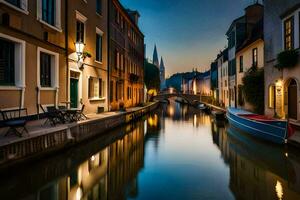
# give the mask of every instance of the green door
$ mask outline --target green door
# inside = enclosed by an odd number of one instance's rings
[[[78,79],[75,79],[71,78],[70,81],[70,96],[71,104],[71,108],[77,108],[78,106]]]

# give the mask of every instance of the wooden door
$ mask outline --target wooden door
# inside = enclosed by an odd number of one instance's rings
[[[71,104],[71,108],[78,108],[78,79],[71,78],[70,81],[70,96]]]
[[[292,80],[290,83],[289,87],[288,88],[288,114],[289,118],[291,118],[297,120],[297,84],[295,80]]]

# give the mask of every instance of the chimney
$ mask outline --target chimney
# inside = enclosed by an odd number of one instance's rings
[[[261,4],[257,2],[245,8],[245,13],[247,28],[247,32],[248,34],[252,32],[254,26],[263,19],[264,13],[264,6]]]

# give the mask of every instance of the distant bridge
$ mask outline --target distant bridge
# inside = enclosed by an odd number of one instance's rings
[[[174,97],[178,97],[181,98],[189,104],[194,104],[196,100],[197,101],[199,102],[200,100],[200,96],[198,95],[189,94],[173,93],[161,93],[154,97],[155,101],[156,100],[162,101],[167,100],[170,98]]]

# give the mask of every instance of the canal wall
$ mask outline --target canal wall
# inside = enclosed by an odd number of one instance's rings
[[[47,154],[62,150],[62,149],[76,145],[92,138],[103,134],[119,126],[132,122],[157,108],[159,104],[157,101],[144,107],[138,107],[125,112],[119,112],[112,115],[97,118],[97,117],[62,127],[57,128],[53,131],[42,130],[40,133],[34,134],[34,136],[23,137],[0,145],[0,168],[5,168],[12,165],[44,156]]]

